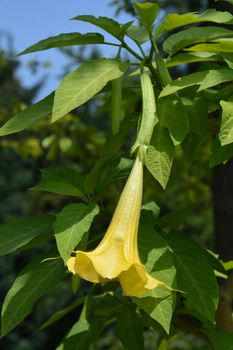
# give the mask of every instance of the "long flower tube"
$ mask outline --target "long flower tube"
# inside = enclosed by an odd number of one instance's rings
[[[118,279],[125,295],[132,296],[139,296],[160,285],[164,285],[164,283],[154,278],[147,273],[145,267],[141,262],[139,257],[137,239],[142,199],[143,179],[143,163],[139,152],[128,179],[122,192],[108,229],[99,245],[94,250],[89,252],[77,251],[75,257],[70,257],[67,262],[67,267],[73,274],[77,274],[84,279],[96,283],[114,279]]]

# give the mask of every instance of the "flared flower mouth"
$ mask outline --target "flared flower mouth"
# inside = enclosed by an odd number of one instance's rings
[[[73,274],[77,274],[84,279],[94,283],[101,283],[110,280],[117,279],[120,283],[125,295],[132,296],[139,296],[160,285],[164,285],[164,283],[154,278],[147,273],[145,267],[140,260],[138,251],[137,238],[140,215],[142,198],[143,180],[143,164],[139,154],[138,155],[121,195],[109,226],[102,240],[94,250],[89,252],[77,251],[75,257],[70,257],[67,262],[67,267]]]

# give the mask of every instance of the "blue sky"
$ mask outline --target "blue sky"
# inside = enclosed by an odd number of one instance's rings
[[[109,6],[110,0],[39,0],[35,1],[31,0],[0,0],[0,33],[6,32],[12,35],[13,39],[13,47],[16,53],[21,51],[42,39],[62,33],[71,32],[82,32],[80,33],[101,31],[95,26],[82,22],[68,20],[77,15],[88,14],[100,16],[114,17],[114,12],[115,8]],[[66,57],[55,49],[29,54],[19,58],[21,65],[18,74],[24,85],[28,87],[45,75],[48,77],[45,85],[37,97],[39,99],[45,96],[57,87],[59,80],[59,76],[63,71],[63,67],[67,61]],[[37,60],[43,63],[48,61],[52,64],[50,68],[40,68],[37,74],[32,74],[28,68],[29,61]],[[100,48],[106,56],[110,56],[114,55],[114,50],[106,46]],[[116,20],[123,23],[133,19],[127,15],[122,13]],[[0,37],[0,47],[6,46],[6,41],[2,34]]]

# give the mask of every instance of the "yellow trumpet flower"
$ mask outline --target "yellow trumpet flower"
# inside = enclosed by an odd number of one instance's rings
[[[77,274],[84,279],[96,283],[114,279],[118,279],[125,295],[132,296],[139,296],[160,285],[164,285],[164,283],[154,278],[147,273],[145,267],[141,262],[139,257],[137,241],[137,237],[140,215],[142,198],[143,178],[143,163],[138,155],[122,193],[107,231],[102,240],[94,250],[89,252],[77,251],[75,257],[70,257],[67,262],[67,267],[73,274]]]

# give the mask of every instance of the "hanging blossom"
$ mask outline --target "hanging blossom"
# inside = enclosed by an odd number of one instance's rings
[[[89,252],[77,251],[75,257],[70,257],[67,262],[67,267],[73,274],[77,274],[84,279],[96,283],[102,283],[111,280],[117,279],[120,283],[124,294],[130,296],[139,296],[160,285],[167,287],[164,283],[154,278],[147,273],[145,266],[141,263],[138,250],[137,238],[141,207],[143,183],[143,165],[139,153],[121,195],[107,231],[102,240],[94,250]]]

